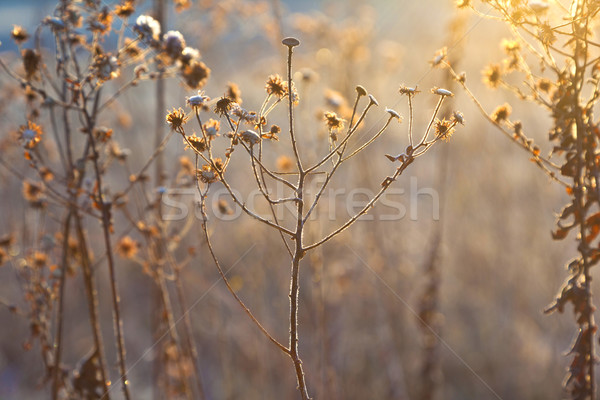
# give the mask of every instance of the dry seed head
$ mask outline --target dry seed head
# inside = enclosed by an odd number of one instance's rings
[[[201,169],[197,171],[197,175],[199,179],[203,182],[208,184],[211,183],[215,182],[219,179],[217,174],[210,165],[203,165]]]
[[[462,125],[466,124],[465,123],[465,121],[463,113],[459,111],[454,111],[452,116],[451,120],[457,124],[459,123]]]
[[[483,81],[491,88],[497,88],[501,82],[502,78],[502,73],[500,65],[496,64],[492,64],[487,67],[483,72]]]
[[[266,139],[277,141],[279,140],[278,134],[281,132],[281,128],[277,125],[272,125],[269,131],[263,134],[261,138]]]
[[[442,120],[436,119],[435,124],[435,129],[436,137],[443,140],[448,141],[454,132],[455,131],[454,127],[456,124],[455,122],[448,120],[444,119]]]
[[[359,85],[357,85],[355,89],[358,95],[361,96],[366,96],[368,94],[366,90],[363,86]]]
[[[214,113],[220,116],[224,116],[230,112],[234,105],[238,105],[238,103],[236,103],[231,99],[227,97],[221,97],[217,102],[214,109]]]
[[[445,60],[447,56],[447,49],[448,48],[444,47],[437,51],[434,57],[430,62],[430,65],[433,67],[443,66]]]
[[[183,110],[180,108],[177,109],[173,108],[173,110],[167,114],[166,118],[166,122],[170,125],[172,130],[177,130],[187,122],[188,118]]]
[[[28,121],[26,126],[24,125],[20,126],[19,131],[21,136],[20,139],[24,142],[24,147],[28,149],[32,149],[41,141],[41,137],[43,133],[41,126],[38,125],[31,121]]]
[[[132,15],[135,11],[135,9],[133,4],[133,0],[126,0],[123,4],[117,5],[115,8],[115,14],[121,18],[127,18]]]
[[[242,93],[237,84],[230,82],[227,85],[226,91],[224,95],[224,97],[226,97],[239,104],[242,104],[242,100],[241,95]]]
[[[209,97],[204,95],[204,91],[198,91],[198,94],[190,97],[186,98],[186,101],[187,105],[196,111],[198,111],[203,108],[204,108],[206,104],[210,99]]]
[[[189,65],[192,61],[197,60],[199,60],[201,57],[200,53],[197,49],[189,47],[185,47],[181,52],[179,59],[184,65]]]
[[[146,15],[140,15],[136,20],[133,30],[139,34],[142,40],[150,42],[158,40],[160,35],[161,29],[160,23],[156,20],[150,16]]]
[[[497,123],[501,122],[502,121],[507,120],[511,113],[512,109],[510,105],[506,103],[505,104],[496,108],[491,115],[491,118]]]
[[[290,48],[292,48],[299,45],[300,44],[299,40],[293,37],[288,37],[282,40],[282,44]]]
[[[188,140],[184,139],[184,144],[187,144],[186,145],[185,149],[189,148],[193,148],[196,151],[201,153],[205,151],[207,148],[207,144],[204,138],[198,137],[195,133],[191,136],[188,136],[187,139]]]
[[[211,71],[202,61],[192,60],[189,64],[183,65],[181,70],[181,74],[187,85],[192,88],[198,88],[203,87],[210,75]]]
[[[163,46],[165,51],[170,58],[175,59],[180,57],[183,51],[186,47],[185,39],[182,34],[178,31],[170,30],[163,36]]]
[[[517,40],[507,39],[503,39],[501,43],[501,45],[504,50],[507,54],[511,54],[515,52],[517,52],[521,49],[521,45]]]
[[[453,97],[454,95],[452,92],[446,89],[435,87],[431,89],[431,91],[432,93],[438,95],[445,97],[445,96],[449,97]]]
[[[403,95],[410,95],[408,96],[414,95],[418,93],[420,93],[417,86],[413,87],[415,88],[408,87],[402,84],[399,90],[399,93]]]
[[[379,106],[379,104],[375,97],[371,94],[369,94],[370,103],[376,106]]]
[[[22,53],[23,64],[26,74],[27,80],[30,80],[36,75],[40,68],[41,61],[41,57],[37,51],[32,49],[23,49],[21,55]]]
[[[129,236],[124,236],[117,244],[116,251],[122,258],[129,259],[133,258],[137,253],[139,248],[139,244]]]
[[[42,184],[37,182],[33,182],[29,180],[25,180],[23,183],[22,193],[25,200],[31,203],[39,202],[42,198],[44,190]]]
[[[273,95],[279,98],[284,97],[287,93],[287,86],[279,74],[269,75],[265,88],[265,89],[268,94]]]
[[[386,110],[385,111],[390,114],[390,118],[395,118],[400,122],[402,122],[402,118],[396,111],[392,109],[386,108]]]
[[[255,145],[255,144],[259,143],[260,139],[260,136],[255,132],[251,130],[246,130],[240,134],[242,140],[246,142],[251,146]]]
[[[29,38],[29,35],[27,31],[21,26],[17,25],[13,25],[13,29],[11,32],[11,36],[14,41],[19,45],[25,41]]]
[[[209,139],[213,139],[218,136],[218,133],[220,129],[220,122],[211,118],[206,122],[203,126],[204,131]]]
[[[340,119],[335,112],[329,112],[329,111],[324,113],[324,119],[328,128],[330,132],[334,132],[342,130],[344,127],[344,121],[341,117]]]
[[[551,26],[546,22],[545,22],[540,25],[539,24],[538,33],[538,37],[541,42],[546,46],[551,45],[556,41],[556,36]]]

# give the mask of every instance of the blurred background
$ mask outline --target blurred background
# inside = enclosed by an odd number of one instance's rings
[[[278,36],[295,36],[302,42],[295,52],[295,69],[311,78],[297,84],[301,100],[296,112],[301,151],[308,159],[327,146],[327,135],[320,115],[330,107],[333,93],[352,105],[355,85],[363,85],[381,104],[365,122],[361,135],[375,132],[386,119],[385,107],[393,108],[405,117],[403,124],[393,126],[367,152],[346,165],[331,185],[332,189],[376,191],[394,168],[384,155],[402,153],[407,144],[408,106],[398,92],[401,83],[423,90],[415,100],[415,133],[423,132],[438,98],[428,93],[432,86],[448,87],[456,93],[451,108],[463,111],[466,121],[448,143],[441,143],[413,164],[393,187],[405,190],[388,198],[408,211],[402,219],[386,220],[391,207],[375,207],[373,220],[357,222],[351,229],[305,258],[301,265],[300,348],[311,395],[318,399],[420,399],[430,386],[434,399],[546,399],[559,397],[574,327],[571,314],[544,316],[542,310],[552,301],[566,274],[564,266],[576,252],[570,241],[552,242],[553,216],[568,199],[564,191],[552,184],[527,156],[486,122],[462,91],[452,85],[445,70],[432,68],[429,62],[444,45],[457,71],[466,71],[468,83],[488,111],[510,100],[514,113],[545,153],[549,116],[501,91],[491,91],[481,83],[481,69],[503,57],[499,42],[510,34],[500,22],[484,21],[468,11],[459,12],[450,0],[286,1],[279,3],[281,19],[274,18],[273,2],[228,0],[192,2],[191,8],[177,14],[170,3],[166,29],[181,30],[190,46],[197,47],[213,73],[204,89],[210,97],[219,98],[229,81],[240,86],[245,109],[258,110],[264,98],[264,84],[269,74],[285,74],[284,51]],[[296,399],[296,384],[291,362],[256,329],[227,291],[205,250],[198,219],[178,251],[197,245],[196,256],[182,271],[206,393],[213,399]],[[211,215],[211,229],[217,254],[242,299],[277,339],[287,342],[289,264],[278,234],[243,216],[230,221]],[[153,314],[150,280],[136,260],[118,259],[118,271],[131,390],[136,398],[151,398],[153,338],[149,328]],[[22,349],[30,329],[28,319],[0,306],[0,399],[49,399],[38,351]],[[101,124],[113,126],[120,113],[128,116],[130,123],[114,129],[121,146],[132,150],[128,168],[137,172],[154,150],[147,132],[154,132],[153,82],[141,84],[119,98],[119,105]],[[54,10],[55,1],[0,1],[0,58],[16,64],[16,47],[9,39],[13,23],[34,31],[39,21]],[[67,286],[64,363],[74,366],[89,349],[91,342],[82,287],[75,277]],[[0,168],[0,235],[34,226],[39,216],[21,202],[21,181]],[[313,222],[305,240],[311,243],[346,220],[348,199],[344,194],[323,202],[319,220]],[[108,282],[102,263],[97,273],[108,364],[114,381],[117,377]],[[5,304],[23,306],[20,280],[10,262],[0,267],[0,299]],[[3,138],[26,122],[22,106],[3,106],[0,116]],[[167,83],[167,107],[185,107],[185,97],[195,94],[174,78]],[[272,166],[288,143],[284,128],[279,143],[268,144],[265,157]],[[185,153],[180,138],[173,138],[167,146],[165,160],[176,160]],[[115,170],[108,175],[115,193],[128,185],[127,176]],[[232,174],[231,179],[245,194],[250,191],[248,176]],[[270,120],[285,127],[285,109],[279,109]],[[99,254],[103,254],[99,231],[90,234]],[[6,94],[12,79],[2,72],[0,80]],[[168,176],[177,173],[177,162],[166,161]],[[426,318],[436,335],[422,325],[418,317]],[[148,1],[136,13],[152,9]],[[435,196],[415,193],[415,186]],[[25,160],[18,160],[23,171],[28,173]],[[157,188],[146,185],[144,189],[153,194]],[[116,223],[117,236],[125,229]]]

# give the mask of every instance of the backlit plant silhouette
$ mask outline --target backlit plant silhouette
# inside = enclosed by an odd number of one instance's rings
[[[453,95],[449,90],[433,87],[432,94],[439,97],[428,124],[420,135],[413,133],[413,98],[419,91],[415,88],[401,86],[400,93],[408,98],[409,116],[407,143],[398,143],[398,149],[406,149],[398,155],[385,155],[397,168],[382,181],[379,190],[364,207],[329,233],[312,243],[305,243],[305,232],[317,207],[333,177],[340,167],[363,151],[402,118],[395,110],[388,109],[382,126],[365,140],[357,133],[364,124],[367,116],[379,102],[361,86],[356,86],[356,97],[348,121],[327,110],[322,117],[328,131],[328,144],[317,150],[321,153],[313,160],[304,155],[306,132],[298,133],[303,124],[294,119],[294,108],[300,100],[292,76],[292,57],[294,48],[301,43],[295,38],[285,38],[282,43],[287,47],[287,80],[275,75],[269,76],[266,85],[266,98],[257,112],[242,109],[235,95],[227,94],[216,101],[212,112],[217,119],[208,118],[212,101],[202,92],[187,98],[187,105],[191,110],[191,117],[181,108],[173,109],[166,117],[167,123],[182,136],[186,148],[194,151],[196,162],[196,173],[202,219],[202,227],[208,248],[220,275],[232,295],[264,335],[292,360],[301,397],[305,400],[310,398],[304,370],[298,348],[299,279],[302,259],[310,252],[339,235],[370,210],[397,178],[419,157],[423,155],[436,143],[450,138],[457,124],[463,124],[463,116],[459,111],[440,120],[438,114],[445,100]],[[288,253],[291,266],[289,301],[289,336],[287,346],[278,340],[258,321],[233,288],[221,266],[210,237],[206,201],[210,188],[218,184],[223,185],[233,202],[252,218],[278,232]],[[284,143],[278,139],[283,128],[267,123],[271,113],[277,106],[286,104],[288,116],[286,126],[292,157],[292,172],[281,171],[267,165],[265,141]],[[270,217],[264,217],[247,205],[229,181],[232,173],[250,175],[270,210]],[[294,205],[292,222],[287,224],[277,216],[276,208],[285,206],[288,202]],[[325,179],[312,197],[307,189],[307,180],[314,174],[325,174]],[[230,162],[239,152],[248,159],[247,169],[230,171]],[[288,192],[281,197],[273,197],[272,186],[282,184]],[[194,119],[201,134],[190,134],[187,125],[190,119]],[[217,153],[218,135],[228,144],[222,155]],[[279,154],[284,153],[283,149],[278,149]]]
[[[476,8],[470,0],[457,1],[458,8],[470,8],[483,17],[505,21],[514,36],[501,42],[507,57],[500,63],[489,65],[483,72],[484,81],[493,89],[503,88],[514,93],[518,99],[536,104],[548,113],[553,122],[548,132],[549,155],[543,155],[541,149],[526,135],[528,130],[536,129],[511,118],[512,106],[505,104],[488,113],[467,86],[466,75],[449,70],[471,97],[488,121],[528,153],[532,161],[569,194],[569,201],[559,214],[552,236],[555,240],[563,240],[570,234],[576,238],[578,255],[567,264],[569,277],[560,289],[555,301],[544,312],[563,312],[568,305],[572,304],[577,330],[568,354],[572,359],[563,385],[571,399],[596,399],[596,368],[594,306],[592,296],[592,267],[600,261],[600,250],[597,238],[600,231],[600,157],[598,149],[600,138],[600,122],[594,117],[600,94],[600,43],[594,40],[593,33],[600,8],[600,1],[574,0],[567,6],[560,2],[512,0],[483,0],[484,6]]]

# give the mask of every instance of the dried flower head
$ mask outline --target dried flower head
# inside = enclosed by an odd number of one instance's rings
[[[496,64],[489,65],[482,73],[483,75],[483,81],[491,88],[497,88],[501,82],[502,77],[502,73],[500,65]]]
[[[287,90],[283,80],[278,74],[274,74],[269,76],[267,82],[265,86],[266,91],[269,95],[273,95],[279,98],[283,97],[287,94]]]
[[[194,60],[188,64],[182,66],[181,74],[187,85],[192,88],[199,88],[203,87],[210,75],[211,71],[203,62]]]
[[[211,140],[218,136],[218,133],[220,129],[220,122],[211,118],[207,122],[203,124],[203,129],[208,138]]]
[[[109,54],[98,54],[94,59],[93,67],[99,80],[104,81],[116,78],[120,75],[120,63],[116,57]]]
[[[368,95],[368,93],[366,89],[362,86],[361,85],[357,85],[355,88],[356,92],[357,92],[358,96],[364,96]]]
[[[511,105],[507,104],[503,104],[505,105],[499,106],[495,109],[491,115],[491,118],[497,123],[508,119],[512,111]]]
[[[336,132],[342,130],[344,127],[344,121],[341,117],[340,119],[335,112],[329,112],[329,111],[324,113],[324,119],[329,131],[334,131]]]
[[[185,139],[184,137],[184,144],[187,144],[186,145],[185,149],[189,148],[193,148],[195,151],[200,152],[204,152],[207,148],[207,144],[203,137],[198,137],[195,133],[191,136],[189,136]]]
[[[501,43],[501,45],[503,49],[507,54],[511,55],[521,50],[521,45],[519,41],[511,39],[503,39]]]
[[[204,183],[209,184],[218,181],[218,176],[214,169],[209,165],[203,165],[201,169],[197,171],[197,177]]]
[[[181,55],[186,46],[185,40],[182,34],[178,31],[170,30],[163,36],[163,48],[165,52],[168,56],[174,60],[180,58]]]
[[[214,109],[214,113],[220,116],[223,116],[229,113],[233,107],[234,103],[235,105],[239,105],[233,101],[233,100],[227,97],[222,97],[217,101]]]
[[[406,85],[401,85],[399,92],[402,95],[413,96],[418,93],[420,93],[417,86],[413,87],[415,88],[404,86]]]
[[[272,125],[269,131],[263,134],[261,138],[266,139],[277,141],[279,140],[278,134],[281,132],[281,128],[277,125]]]
[[[457,0],[456,3],[457,7],[460,8],[465,8],[471,6],[471,1],[469,0]]]
[[[30,80],[35,77],[40,69],[41,63],[41,57],[37,51],[32,49],[24,49],[21,54],[22,54],[23,65],[25,70],[27,80]]]
[[[239,104],[242,104],[241,91],[236,83],[228,82],[226,90],[224,96],[235,102]]]
[[[26,149],[33,149],[41,140],[41,136],[43,132],[40,126],[31,121],[27,121],[27,125],[21,125],[19,128],[20,139]]]
[[[298,46],[300,44],[299,40],[293,37],[287,37],[282,40],[282,44],[291,48],[292,47]]]
[[[465,121],[463,113],[459,111],[454,111],[452,116],[451,119],[455,124],[459,124],[464,125],[465,123]]]
[[[13,25],[13,28],[11,32],[11,36],[14,41],[19,45],[23,43],[24,41],[28,40],[29,36],[28,32],[21,26],[17,25]]]
[[[390,118],[395,118],[400,122],[402,122],[402,118],[396,111],[392,109],[386,108],[386,110],[385,110],[390,116]]]
[[[53,180],[54,179],[54,175],[50,169],[46,167],[40,167],[39,172],[40,176],[44,182],[48,182]]]
[[[101,35],[105,35],[109,33],[112,25],[113,15],[110,11],[108,7],[103,7],[101,11],[95,15],[90,16],[87,22],[88,28],[91,32],[100,34]]]
[[[166,122],[170,125],[172,130],[178,130],[187,122],[188,118],[182,108],[177,109],[173,108],[173,110],[167,114],[166,118]]]
[[[436,51],[435,55],[431,61],[429,62],[432,67],[442,67],[445,65],[445,61],[447,57],[447,47],[444,47]]]
[[[544,78],[540,78],[542,79],[539,79],[536,86],[538,87],[538,89],[546,93],[549,93],[551,90],[553,86],[553,82],[551,80]]]
[[[435,124],[435,129],[436,137],[443,140],[448,141],[454,132],[455,131],[454,127],[456,123],[450,120],[446,120],[445,118],[441,120],[436,119]]]
[[[125,38],[123,49],[123,51],[129,58],[134,59],[140,56],[141,55],[141,51],[139,47],[137,46],[137,42],[130,38]]]
[[[133,258],[137,253],[139,249],[139,243],[134,240],[129,236],[125,236],[116,244],[116,251],[122,258],[129,259]]]
[[[29,180],[25,180],[23,183],[23,187],[22,191],[24,199],[31,203],[36,203],[41,201],[43,197],[44,190],[42,184],[38,182],[33,182]]]
[[[545,22],[540,25],[539,24],[538,33],[538,37],[541,42],[546,46],[552,45],[556,40],[556,36],[551,26],[546,22]]]
[[[245,142],[252,146],[260,142],[260,136],[255,132],[251,130],[246,130],[240,134],[241,139]]]
[[[206,104],[210,101],[210,97],[206,96],[203,91],[198,91],[198,94],[190,97],[186,98],[186,101],[187,105],[197,112],[207,107]]]
[[[112,129],[104,126],[99,126],[94,129],[93,134],[95,138],[97,141],[105,143],[106,142],[112,137],[113,131]]]
[[[186,10],[191,7],[191,0],[176,0],[174,1],[175,7],[175,9],[178,13],[183,11]]]
[[[150,16],[146,15],[140,15],[137,19],[133,29],[139,35],[141,40],[146,42],[151,43],[158,41],[160,34],[161,30],[160,23],[156,20]]]
[[[132,15],[135,11],[134,4],[134,0],[125,0],[123,3],[115,6],[115,14],[119,17],[124,19],[127,18]]]
[[[431,93],[445,97],[453,97],[454,95],[452,92],[446,89],[435,87],[431,89]]]
[[[201,54],[200,53],[197,49],[189,47],[185,47],[181,52],[179,59],[182,63],[184,65],[189,65],[192,61],[196,61],[200,59],[201,58]]]
[[[46,253],[39,251],[36,250],[30,257],[28,257],[29,261],[33,267],[40,269],[44,267],[48,262],[48,256]]]

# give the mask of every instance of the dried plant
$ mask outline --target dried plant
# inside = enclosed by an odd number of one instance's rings
[[[570,200],[557,217],[556,228],[552,235],[555,240],[562,240],[574,231],[578,254],[567,266],[569,277],[561,288],[554,303],[546,309],[546,313],[557,311],[562,313],[568,304],[572,304],[578,331],[568,354],[572,359],[563,385],[571,399],[595,399],[597,390],[595,370],[596,357],[594,340],[596,329],[591,283],[591,269],[600,259],[597,237],[600,232],[600,216],[598,208],[600,204],[598,141],[599,123],[594,117],[600,92],[600,44],[593,40],[593,30],[600,7],[598,1],[574,0],[567,6],[560,2],[512,0],[508,1],[484,0],[485,10],[480,10],[468,1],[458,1],[458,7],[471,9],[481,16],[504,21],[512,32],[513,37],[502,42],[506,57],[502,62],[490,65],[483,71],[484,82],[493,89],[503,88],[514,93],[518,99],[538,105],[550,115],[552,123],[548,133],[548,144],[552,146],[547,156],[526,134],[527,128],[525,124],[512,119],[510,103],[499,106],[491,113],[486,110],[467,86],[466,75],[448,69],[473,100],[488,121],[529,154],[531,160],[546,173],[551,180],[566,190]]]
[[[35,340],[39,342],[46,371],[45,380],[52,383],[52,398],[108,398],[113,387],[120,386],[125,398],[131,398],[127,373],[126,354],[115,256],[140,263],[155,281],[159,291],[161,323],[167,327],[159,334],[170,339],[162,347],[167,359],[160,375],[168,378],[162,389],[165,393],[193,398],[194,394],[189,382],[191,370],[195,371],[197,386],[195,398],[203,398],[194,342],[191,338],[189,316],[185,319],[183,335],[172,329],[174,313],[165,277],[172,272],[177,288],[176,303],[186,310],[178,271],[190,260],[174,260],[166,250],[177,248],[178,242],[168,235],[160,214],[146,211],[159,209],[160,189],[153,200],[146,195],[147,170],[160,156],[171,134],[163,135],[162,117],[154,150],[138,173],[129,174],[128,159],[131,152],[122,148],[117,140],[131,124],[130,117],[118,104],[124,93],[144,81],[177,76],[189,87],[201,88],[211,71],[201,60],[199,50],[186,46],[184,37],[177,31],[162,32],[160,23],[150,16],[140,15],[134,23],[129,20],[135,11],[134,1],[125,0],[110,8],[97,1],[80,1],[60,0],[53,15],[45,18],[35,33],[32,47],[28,47],[30,35],[23,27],[15,26],[11,36],[20,49],[20,67],[0,59],[0,66],[21,88],[26,100],[26,119],[5,147],[1,164],[23,182],[23,197],[29,205],[39,228],[23,238],[23,254],[16,251],[14,235],[7,237],[2,251],[3,261],[12,263],[21,278],[31,326],[31,338],[26,341],[25,349],[31,348]],[[64,365],[61,359],[67,345],[64,339],[65,309],[67,280],[73,280],[81,269],[94,345],[77,366]],[[112,387],[110,369],[107,365],[99,312],[98,277],[102,264],[107,266],[118,366],[118,379]],[[111,188],[110,168],[122,168],[121,176],[129,177],[126,188],[121,193]],[[134,202],[140,219],[134,218],[129,210],[128,195],[136,190],[143,195]],[[144,258],[139,258],[140,243],[127,234],[133,228],[145,239]],[[18,167],[23,161],[38,178],[33,180]],[[52,37],[56,47],[49,49],[41,45],[45,37]],[[124,214],[127,224],[115,223],[115,212]],[[93,255],[98,241],[104,244],[100,256]],[[183,235],[190,225],[182,225],[173,231]],[[162,164],[157,164],[157,176],[162,177]],[[123,230],[116,242],[114,237],[117,230]]]
[[[462,114],[458,112],[439,121],[438,114],[445,100],[453,95],[449,90],[434,87],[431,92],[439,98],[428,125],[419,137],[413,135],[413,98],[419,91],[415,88],[402,86],[399,92],[407,97],[410,109],[408,143],[403,154],[385,156],[392,162],[398,165],[393,173],[384,179],[379,190],[362,209],[328,234],[310,244],[304,242],[305,233],[324,193],[340,166],[362,152],[390,128],[392,123],[402,121],[401,115],[389,108],[385,123],[366,140],[361,140],[357,133],[371,110],[379,103],[363,86],[356,86],[356,96],[350,117],[346,121],[332,111],[324,112],[324,122],[328,129],[329,149],[312,161],[302,156],[305,133],[297,134],[293,108],[300,101],[292,76],[292,57],[294,48],[301,43],[296,39],[289,37],[282,42],[288,49],[286,81],[278,75],[270,75],[266,84],[266,98],[257,112],[245,110],[239,104],[239,99],[223,96],[217,100],[212,111],[219,119],[206,119],[205,115],[209,110],[210,98],[202,92],[187,98],[187,106],[191,108],[191,117],[181,108],[173,109],[165,118],[173,130],[182,136],[186,148],[194,152],[196,159],[196,172],[202,219],[202,227],[208,248],[220,275],[231,294],[264,335],[292,360],[300,393],[303,399],[310,398],[303,365],[298,350],[299,277],[301,260],[311,251],[323,245],[343,232],[370,210],[397,178],[419,157],[423,155],[436,143],[450,138],[457,124],[462,123]],[[291,266],[289,301],[289,336],[287,346],[276,339],[257,319],[234,290],[220,264],[209,234],[206,201],[210,189],[217,184],[223,185],[234,203],[255,220],[278,232],[288,253]],[[230,164],[235,154],[241,153],[248,158],[254,182],[271,212],[271,218],[264,217],[244,203],[230,181]],[[281,130],[276,124],[269,127],[268,118],[278,105],[287,103],[289,143],[292,155],[293,173],[276,170],[267,165],[265,142],[276,141]],[[293,223],[287,224],[277,216],[276,208],[285,206],[288,202],[294,204]],[[316,173],[325,174],[325,179],[311,199],[307,188],[307,180]],[[229,144],[222,156],[218,157],[216,144],[222,122],[231,130],[221,136]],[[278,183],[284,185],[288,193],[278,198],[273,197],[272,186]],[[196,120],[200,135],[190,134],[186,127],[190,117]],[[365,107],[358,111],[361,100]],[[247,169],[238,173],[251,174]],[[296,177],[295,182],[289,180],[289,176]]]
[[[167,114],[170,131],[163,122],[168,78],[177,78],[186,89],[203,89],[211,74],[198,49],[189,46],[180,31],[164,31],[167,1],[156,0],[154,14],[135,17],[137,1],[124,0],[110,7],[96,0],[60,0],[53,14],[45,18],[33,36],[17,25],[11,35],[20,50],[16,61],[2,55],[0,67],[10,79],[2,87],[8,97],[24,100],[0,105],[3,113],[11,113],[20,120],[14,130],[2,139],[0,165],[22,185],[21,195],[27,208],[26,221],[13,232],[0,238],[0,264],[11,264],[20,279],[25,307],[8,307],[29,320],[30,335],[23,344],[27,351],[38,346],[45,369],[43,380],[54,399],[78,398],[109,399],[119,389],[125,399],[135,398],[129,376],[134,363],[127,362],[126,343],[121,297],[127,290],[119,289],[121,266],[136,265],[149,279],[153,320],[149,328],[153,340],[152,390],[158,398],[209,398],[202,380],[202,359],[197,346],[182,277],[198,253],[199,244],[180,248],[195,226],[193,212],[177,222],[165,219],[163,197],[169,189],[196,188],[200,194],[201,228],[210,255],[229,291],[262,333],[292,361],[301,397],[310,398],[299,350],[299,294],[301,259],[336,237],[367,213],[414,161],[441,140],[448,140],[463,117],[459,112],[445,114],[443,106],[453,94],[444,88],[431,89],[438,101],[420,135],[415,131],[413,103],[418,88],[400,87],[409,107],[407,139],[398,143],[399,155],[384,155],[394,167],[365,205],[338,227],[310,242],[313,235],[324,230],[317,217],[334,177],[388,131],[396,130],[403,117],[389,108],[376,123],[370,119],[379,102],[361,86],[357,86],[355,101],[351,106],[338,91],[326,92],[327,109],[318,111],[326,138],[309,138],[309,123],[303,119],[297,134],[295,108],[300,100],[298,87],[313,81],[310,70],[300,71],[302,84],[292,77],[292,54],[299,41],[290,37],[283,41],[287,70],[286,79],[274,74],[267,78],[265,100],[256,112],[243,109],[240,89],[230,82],[224,96],[212,102],[202,91],[186,100],[192,113],[177,108]],[[213,187],[222,186],[240,210],[278,234],[290,265],[289,335],[287,345],[275,338],[244,304],[221,266],[208,226],[207,197]],[[215,28],[202,40],[218,42],[218,33],[233,19],[261,17],[269,37],[280,37],[283,26],[279,1],[271,2],[278,27],[274,31],[270,17],[264,17],[268,3],[235,0],[217,3],[202,1],[199,7],[220,18],[210,19]],[[149,97],[157,111],[153,139],[136,137],[132,150],[125,148],[127,132],[147,129],[148,101],[141,106],[127,101],[130,92],[148,88],[144,81],[155,81],[155,95]],[[70,313],[70,291],[79,288],[84,294],[90,337],[84,337],[84,351],[70,344],[69,321],[80,317]],[[270,214],[266,217],[238,197],[234,175],[249,176]],[[194,153],[195,162],[182,155],[178,163],[168,163],[162,152],[176,133],[182,136],[185,146]],[[360,40],[361,30],[341,29],[348,40],[339,48],[342,55],[368,45]],[[111,304],[113,335],[109,341],[101,314],[105,300]],[[286,108],[286,128],[266,122]],[[173,2],[177,11],[191,9],[191,2],[180,0]],[[192,117],[198,124],[198,136],[187,130]],[[218,204],[223,213],[231,212],[227,202]],[[284,194],[275,196],[274,186],[283,186]],[[104,281],[108,282],[106,299],[101,292]],[[378,124],[376,132],[366,129],[367,124]],[[281,217],[290,207],[294,218]],[[307,187],[316,182],[316,194]],[[249,165],[241,169],[237,158]],[[51,46],[43,45],[51,37]]]

